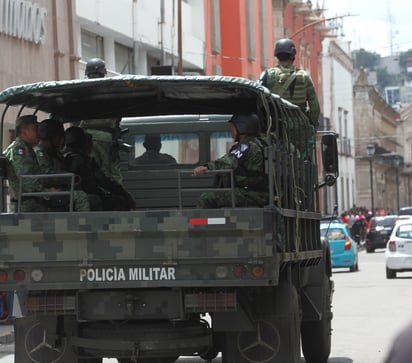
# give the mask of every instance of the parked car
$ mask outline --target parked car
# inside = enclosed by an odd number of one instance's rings
[[[405,206],[407,207],[403,207],[399,209],[398,215],[407,215],[412,216],[412,206]]]
[[[383,216],[373,217],[370,222],[370,226],[366,235],[365,244],[366,252],[369,253],[373,252],[377,249],[381,248],[385,248],[388,241],[393,228],[395,224],[398,219],[398,215],[389,215]]]
[[[397,221],[393,229],[388,242],[387,243],[385,253],[386,275],[388,279],[396,278],[397,272],[412,271],[412,219],[403,219]]]
[[[342,268],[349,267],[350,272],[358,271],[358,250],[356,242],[351,237],[345,224],[341,223],[332,222],[330,223],[321,223],[320,228],[321,236],[327,238],[330,246],[332,266],[334,268]]]

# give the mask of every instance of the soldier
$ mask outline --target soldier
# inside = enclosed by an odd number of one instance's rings
[[[107,74],[107,70],[105,64],[105,63],[102,59],[98,58],[92,58],[86,63],[85,74],[86,78],[90,79],[95,78],[103,78]]]
[[[135,159],[132,164],[136,165],[141,164],[170,164],[174,165],[177,164],[176,159],[172,156],[168,154],[164,153],[160,153],[161,147],[162,147],[160,135],[146,135],[143,144],[146,150],[143,154]]]
[[[63,123],[55,119],[45,119],[39,125],[39,143],[34,148],[36,155],[42,174],[63,173],[68,172],[65,166],[64,156],[60,151],[64,145],[64,140],[65,136]],[[74,210],[79,211],[90,211],[90,205],[86,192],[79,190],[75,190],[73,194],[73,200]],[[55,179],[45,179],[44,184],[48,187],[56,191],[63,190],[69,190],[70,184],[66,179],[57,178]],[[55,195],[50,198],[50,203],[54,205],[54,209],[68,210],[69,197]]]
[[[106,175],[111,178],[112,178],[122,185],[122,177],[120,169],[120,151],[130,151],[126,148],[122,148],[123,144],[121,141],[120,119],[91,119],[87,120],[83,120],[80,125],[85,131],[91,135],[93,140],[93,156],[99,166]],[[98,58],[92,58],[86,63],[85,75],[87,79],[103,78],[107,75],[107,71],[104,60]]]
[[[236,142],[231,148],[228,153],[215,161],[211,161],[204,165],[196,167],[193,172],[193,176],[201,175],[210,170],[219,170],[232,169],[234,174],[235,200],[236,206],[263,206],[267,203],[268,195],[264,170],[264,163],[263,146],[258,137],[260,129],[259,120],[257,114],[236,114],[229,120],[231,135]],[[201,195],[197,205],[198,208],[217,208],[232,205],[232,194],[229,190],[220,192],[205,192]],[[221,180],[221,186],[225,187],[229,187],[230,183],[225,175]]]
[[[260,83],[271,90],[271,92],[277,94],[290,102],[299,106],[308,116],[312,124],[316,129],[319,123],[320,105],[314,87],[313,83],[309,75],[303,70],[298,68],[293,65],[296,53],[296,48],[291,39],[281,39],[275,43],[274,55],[278,58],[278,65],[263,72],[260,77]]]
[[[92,146],[92,140],[90,135],[85,133],[83,129],[79,127],[73,126],[66,130],[66,137],[65,160],[68,170],[78,175],[81,179],[81,188],[90,196],[98,196],[101,201],[101,209],[106,210],[128,210],[135,209],[135,203],[133,199],[130,195],[119,183],[105,175],[91,156]],[[98,210],[93,208],[91,204],[92,210]]]
[[[6,149],[3,153],[7,160],[7,173],[10,187],[15,199],[19,198],[19,192],[20,176],[28,174],[40,174],[41,172],[33,147],[38,143],[38,128],[37,117],[34,115],[19,116],[16,120],[16,138]],[[47,210],[47,206],[43,197],[21,197],[20,212],[41,212]],[[40,179],[30,178],[24,178],[22,182],[21,190],[26,193],[33,192],[40,192],[45,191],[44,186]]]

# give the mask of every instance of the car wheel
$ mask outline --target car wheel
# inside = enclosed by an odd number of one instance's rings
[[[366,250],[366,252],[369,253],[374,253],[375,251],[376,250],[372,247],[368,247],[367,245]]]
[[[386,275],[387,279],[391,279],[396,278],[396,271],[388,268],[387,266],[386,268]]]

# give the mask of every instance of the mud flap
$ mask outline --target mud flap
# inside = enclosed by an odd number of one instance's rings
[[[226,333],[226,339],[224,348],[222,354],[222,363],[282,363],[286,362],[291,363],[300,363],[300,318],[298,296],[295,287],[288,281],[282,280],[279,286],[275,288],[264,288],[265,292],[260,296],[254,320],[255,331],[234,332]]]
[[[52,316],[47,316],[43,317],[29,317],[19,318],[14,321],[15,343],[15,362],[24,363],[42,362],[43,363],[66,363],[89,362],[101,362],[102,359],[80,360],[70,344],[68,336],[75,332],[77,324],[74,317]]]

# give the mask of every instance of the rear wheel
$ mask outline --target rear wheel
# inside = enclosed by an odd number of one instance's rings
[[[386,275],[387,279],[392,279],[396,278],[396,271],[388,268],[387,266],[386,268]]]
[[[331,323],[332,317],[331,304],[332,284],[329,277],[325,273],[323,287],[324,285],[324,301],[321,321],[313,321],[303,322],[301,327],[302,351],[307,363],[326,363],[330,354],[331,348],[331,330],[332,332]]]

